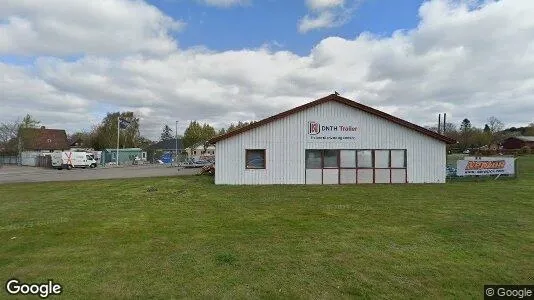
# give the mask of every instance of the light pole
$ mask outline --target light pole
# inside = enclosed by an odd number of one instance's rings
[[[177,132],[178,122],[176,119],[175,130],[175,156],[176,164],[178,164],[178,143]]]

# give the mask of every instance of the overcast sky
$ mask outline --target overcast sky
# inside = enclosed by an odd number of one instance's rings
[[[508,126],[522,126],[534,121],[534,0],[473,1],[353,0],[107,0],[1,0],[0,6],[0,121],[11,121],[30,113],[50,128],[63,128],[70,132],[86,129],[99,122],[106,112],[132,110],[141,117],[141,133],[150,138],[157,139],[165,122],[173,128],[178,119],[181,134],[189,120],[197,120],[221,127],[237,121],[258,120],[338,91],[343,96],[384,111],[420,125],[434,125],[439,113],[447,113],[448,120],[457,123],[466,117],[479,127],[491,116],[496,116]]]

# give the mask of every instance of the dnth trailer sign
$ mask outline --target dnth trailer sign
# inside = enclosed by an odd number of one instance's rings
[[[354,140],[357,138],[359,131],[358,127],[354,124],[337,123],[325,121],[317,121],[308,121],[307,126],[307,135],[309,140]]]
[[[488,157],[484,158],[467,158],[463,160],[459,160],[457,163],[457,175],[460,176],[495,175],[511,175],[515,174],[515,166],[514,164],[515,158],[507,157],[499,158],[501,157]]]

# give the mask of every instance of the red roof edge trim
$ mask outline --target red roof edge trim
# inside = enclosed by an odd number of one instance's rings
[[[310,108],[330,101],[334,101],[366,112],[390,121],[397,124],[421,133],[433,138],[444,142],[448,144],[455,144],[456,140],[437,133],[417,125],[393,116],[386,113],[354,101],[348,99],[335,94],[332,94],[327,96],[305,104],[272,116],[246,126],[215,137],[209,140],[209,143],[214,144],[223,140],[250,130],[264,125],[271,122]]]

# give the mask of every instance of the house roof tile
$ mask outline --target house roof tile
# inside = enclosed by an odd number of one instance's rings
[[[68,144],[67,137],[65,130],[59,129],[46,129],[42,127],[40,128],[22,128],[21,133],[23,146],[25,150],[64,150],[69,148]]]

